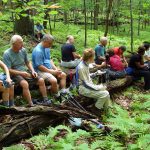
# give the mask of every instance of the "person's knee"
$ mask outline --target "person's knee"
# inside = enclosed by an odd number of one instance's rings
[[[50,80],[49,81],[52,86],[57,86],[57,80],[58,79],[54,78]]]
[[[10,88],[9,90],[9,88],[3,88],[3,92],[5,93],[9,93]]]
[[[41,77],[38,81],[38,85],[42,86],[43,85],[45,84],[44,81],[43,77],[42,79]]]
[[[26,80],[22,80],[20,83],[20,86],[24,89],[29,89],[29,85],[27,81]]]
[[[63,72],[62,71],[61,78],[64,79],[65,79],[67,75]]]

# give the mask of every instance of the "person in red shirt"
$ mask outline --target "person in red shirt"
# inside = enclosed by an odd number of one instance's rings
[[[125,57],[123,56],[125,55],[123,55],[126,50],[126,47],[124,46],[119,46],[121,47],[117,47],[113,48],[114,54],[118,55],[124,63],[126,63],[127,66],[128,64]]]
[[[126,63],[122,62],[121,58],[117,55],[114,53],[114,49],[109,49],[107,52],[108,58],[106,63],[108,67],[109,66],[110,67],[107,71],[108,75],[109,73],[110,78],[114,79],[119,78],[121,78],[125,76],[126,75],[125,68],[126,67],[127,67]]]

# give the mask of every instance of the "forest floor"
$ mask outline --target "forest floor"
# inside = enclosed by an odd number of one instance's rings
[[[29,139],[25,140],[27,144],[24,143],[5,148],[2,149],[7,150],[23,150],[27,149],[50,150],[98,150],[122,150],[126,149],[133,150],[150,150],[150,92],[145,92],[142,87],[144,83],[141,81],[129,87],[120,92],[115,93],[113,96],[113,108],[108,117],[104,116],[102,122],[106,122],[104,123],[111,128],[111,133],[103,133],[103,130],[97,128],[95,125],[91,124],[92,131],[88,132],[80,129],[73,132],[70,127],[67,127],[63,125],[58,126],[54,128],[50,127],[44,130],[39,134]],[[58,41],[65,42],[66,35],[71,34],[75,36],[76,41],[75,45],[78,52],[82,54],[84,42],[84,31],[82,27],[71,25],[66,26],[59,22],[53,30],[53,34]],[[124,37],[122,32],[120,35],[113,34],[109,36],[110,41],[108,46],[111,47],[122,45],[126,45],[130,51],[130,38],[128,34]],[[98,37],[103,35],[103,30],[99,31],[88,30],[88,47],[94,47],[98,42]],[[0,39],[0,55],[2,59],[3,51],[9,48],[9,40],[12,33],[9,32],[7,33],[2,32],[3,38]],[[53,58],[56,65],[59,65],[60,58],[61,56],[60,52],[60,48],[61,44],[55,42],[51,52],[51,57]],[[146,41],[150,35],[149,31],[141,31],[141,35],[139,38],[135,38],[134,43],[134,47],[136,50],[138,46],[142,44],[141,41]],[[32,49],[35,43],[31,41],[28,37],[24,37],[25,45],[29,53],[29,56],[31,56]],[[8,31],[11,29],[7,29]]]

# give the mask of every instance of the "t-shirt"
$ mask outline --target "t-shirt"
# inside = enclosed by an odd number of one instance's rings
[[[105,52],[106,54],[105,47],[101,45],[97,45],[95,48],[95,63],[97,64],[101,64],[103,62],[99,60],[99,56],[104,57],[105,57]]]
[[[123,55],[122,49],[121,51],[119,48],[120,47],[115,47],[114,49],[113,47],[114,53],[120,57]]]
[[[69,62],[69,61],[73,61],[74,59],[73,52],[76,52],[75,46],[71,44],[65,43],[67,44],[65,44],[61,47],[62,61]]]
[[[137,62],[140,62],[142,65],[143,59],[143,57],[141,55],[137,54],[133,55],[132,55],[129,62],[129,67],[136,69],[138,69],[138,67],[136,65]]]
[[[13,69],[21,71],[25,71],[27,70],[26,63],[27,63],[29,62],[27,54],[25,48],[23,48],[18,52],[14,52],[11,48],[5,51],[3,56],[3,60],[7,67],[10,69],[10,68]]]
[[[39,30],[40,31],[44,29],[45,28],[41,25],[35,25],[35,29],[36,31]]]
[[[144,56],[150,57],[150,49],[146,51],[145,52]],[[145,61],[147,61],[146,59]]]
[[[52,66],[50,62],[50,48],[44,48],[40,42],[33,50],[32,55],[32,63],[35,70],[36,71],[38,72],[39,71],[38,67],[41,65],[42,65],[49,69],[52,69]]]
[[[109,63],[112,69],[112,70],[116,71],[120,71],[124,70],[124,67],[122,62],[119,56],[118,55],[114,55],[110,57]]]

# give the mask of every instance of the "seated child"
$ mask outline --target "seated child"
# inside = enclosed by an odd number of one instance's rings
[[[0,62],[0,67],[5,71],[6,75],[1,73],[0,76],[0,91],[2,94],[2,104],[5,106],[10,107],[14,105],[14,86],[12,84],[12,79],[11,81],[9,71],[6,65],[1,61]]]

